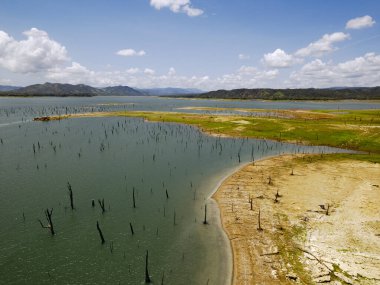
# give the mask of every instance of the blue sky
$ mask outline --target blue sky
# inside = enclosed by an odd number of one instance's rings
[[[189,87],[207,90],[220,89],[267,87],[279,88],[349,86],[380,86],[380,0],[357,1],[271,0],[260,1],[250,0],[90,0],[73,1],[29,0],[2,0],[0,4],[0,84],[23,85],[47,82],[83,83],[96,86],[123,85],[138,87]]]

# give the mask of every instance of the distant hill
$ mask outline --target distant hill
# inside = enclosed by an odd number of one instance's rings
[[[59,97],[76,96],[80,97],[87,96],[89,97],[94,96],[166,96],[177,95],[198,94],[203,92],[197,89],[167,88],[136,89],[128,86],[113,86],[101,88],[97,88],[82,84],[77,85],[56,83],[46,83],[42,84],[37,84],[24,87],[3,86],[3,89],[0,89],[0,96],[55,96]]]
[[[20,88],[22,87],[12,86],[4,85],[0,85],[0,91],[8,91],[15,90]]]
[[[273,100],[333,100],[356,99],[364,100],[375,99],[380,99],[380,87],[359,87],[347,88],[341,87],[343,88],[338,88],[316,89],[312,88],[306,89],[245,89],[223,90],[212,91],[200,94],[187,96],[185,97],[202,98],[234,99],[250,99]]]
[[[144,93],[140,91],[130,87],[126,86],[114,86],[110,87],[106,87],[101,89],[106,92],[105,93],[104,95],[117,96],[141,96],[145,95]]]
[[[99,89],[86,85],[82,84],[74,85],[69,84],[49,83],[42,84],[38,84],[32,85],[1,93],[1,95],[16,96],[59,96],[63,97],[70,96],[89,96],[87,97],[93,96],[102,95],[103,91]]]
[[[306,89],[248,89],[220,90],[202,93],[202,91],[197,89],[171,88],[161,88],[139,89],[133,88],[126,86],[116,86],[101,88],[97,88],[82,84],[75,85],[69,84],[49,83],[31,85],[26,87],[0,86],[0,96],[61,96],[59,97],[74,96],[80,97],[87,96],[89,97],[94,96],[168,96],[194,98],[242,99],[279,100],[332,100],[355,99],[361,100],[380,99],[380,87],[337,87],[321,89],[310,88]]]
[[[203,92],[203,91],[198,89],[182,88],[173,88],[170,87],[166,88],[158,88],[142,89],[138,89],[138,90],[146,95],[151,96],[165,96],[182,95],[195,94],[199,94]]]

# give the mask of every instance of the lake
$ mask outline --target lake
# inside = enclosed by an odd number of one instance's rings
[[[91,98],[0,98],[0,200],[2,204],[0,212],[0,271],[2,283],[7,284],[143,284],[145,276],[145,254],[149,250],[149,272],[155,284],[160,284],[163,277],[165,284],[228,284],[232,269],[229,244],[221,228],[218,209],[210,197],[220,181],[234,170],[253,160],[284,153],[325,153],[343,151],[335,148],[303,146],[265,140],[220,138],[204,134],[194,127],[176,124],[147,122],[138,118],[86,118],[44,122],[32,122],[33,117],[45,115],[95,111],[126,110],[173,111],[186,106],[289,109],[361,109],[380,108],[379,103],[348,101],[332,102],[278,102],[244,101],[188,100],[148,97],[95,97]],[[53,209],[52,218],[57,235],[51,236],[48,228],[42,228],[38,219],[46,226],[45,209]],[[75,209],[71,211],[68,188],[68,183],[72,186]],[[106,241],[102,246],[96,226],[98,221]],[[203,225],[205,205],[207,205],[207,225]],[[105,213],[101,210],[98,201],[104,199]]]

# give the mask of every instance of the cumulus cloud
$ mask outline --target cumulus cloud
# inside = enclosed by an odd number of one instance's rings
[[[128,57],[137,56],[142,56],[146,55],[146,52],[143,50],[137,51],[133,49],[124,49],[117,51],[116,54],[122,56]]]
[[[277,69],[267,70],[260,70],[255,67],[251,66],[242,66],[234,73],[224,75],[208,81],[208,89],[218,89],[222,88],[226,89],[245,88],[273,87],[272,80],[278,77],[279,72]]]
[[[238,69],[237,74],[240,76],[250,77],[252,79],[262,79],[267,80],[276,78],[279,73],[278,69],[266,70],[260,70],[255,67],[251,66],[245,66],[243,65]]]
[[[258,71],[259,70],[255,67],[251,66],[246,66],[245,65],[241,66],[238,70],[238,72],[239,74],[248,75],[256,74]]]
[[[211,77],[207,75],[193,76],[179,75],[173,67],[169,68],[168,72],[163,74],[157,74],[156,71],[150,68],[141,69],[137,68],[130,68],[123,71],[113,70],[115,71],[93,71],[77,62],[73,62],[65,67],[58,67],[50,69],[46,72],[45,77],[48,81],[63,83],[78,84],[85,84],[102,87],[104,86],[125,85],[142,88],[163,87],[198,88],[204,90],[210,90],[223,88],[228,89],[238,88],[273,87],[271,80],[276,79],[279,73],[278,69],[262,70],[252,66],[243,66],[234,72],[216,77]]]
[[[344,41],[350,38],[349,34],[348,34],[341,32],[334,32],[336,33],[322,35],[324,36],[323,37],[315,42],[311,43],[306,47],[300,49],[296,51],[295,56],[301,57],[314,56],[320,56],[325,53],[331,52],[337,49],[334,45],[336,43]]]
[[[24,73],[34,73],[46,70],[57,66],[68,61],[69,59],[66,48],[59,43],[51,39],[46,31],[33,28],[23,33],[27,38],[24,40],[18,41],[13,38],[3,31],[0,31],[0,67],[2,67],[13,72]]]
[[[88,81],[91,76],[95,75],[95,72],[91,71],[77,62],[72,62],[70,66],[64,67],[57,67],[49,69],[47,73],[46,74],[46,78],[53,81],[66,83],[65,80],[69,80],[69,83],[76,84],[81,83],[85,81]]]
[[[336,64],[329,62],[324,62],[320,59],[316,59],[306,64],[298,71],[291,74],[290,79],[294,86],[303,87],[308,87],[312,86],[317,87],[346,86],[377,86],[380,81],[380,55],[373,53],[368,53],[364,55],[351,60]]]
[[[360,17],[355,18],[350,20],[346,23],[346,29],[361,29],[371,27],[376,23],[371,16],[367,15],[366,16]]]
[[[155,73],[155,71],[154,70],[149,68],[145,68],[144,73],[144,74],[149,75],[154,75]]]
[[[287,53],[281,49],[276,49],[274,52],[265,54],[263,59],[262,60],[263,63],[267,66],[277,68],[282,68],[289,67],[294,64],[300,61],[292,55]]]
[[[150,5],[154,7],[155,9],[159,10],[163,8],[169,8],[172,12],[177,13],[186,13],[189,17],[194,17],[202,15],[204,11],[200,9],[192,7],[191,2],[190,0],[150,0]]]
[[[138,68],[130,68],[125,71],[129,74],[136,74],[140,72],[140,69]]]

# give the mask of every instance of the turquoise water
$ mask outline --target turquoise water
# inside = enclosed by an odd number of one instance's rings
[[[36,115],[98,109],[102,110],[124,108],[159,110],[178,108],[178,100],[153,98],[137,99],[123,99],[135,105],[111,106],[97,105],[103,102],[114,102],[116,98],[68,98],[8,99],[0,98],[0,185],[0,228],[0,275],[2,284],[144,284],[145,254],[149,250],[149,272],[155,285],[160,283],[164,273],[164,284],[228,284],[231,271],[229,246],[220,227],[218,212],[209,197],[219,181],[233,169],[255,159],[283,153],[318,152],[340,151],[332,148],[301,146],[262,140],[219,138],[208,136],[193,127],[183,125],[145,122],[141,119],[129,118],[86,118],[46,122],[32,122],[31,118]],[[56,235],[51,237],[49,230],[41,227],[38,218],[46,225],[44,211],[53,208],[53,219]],[[75,210],[71,210],[67,185],[68,181],[73,189]],[[209,205],[209,225],[203,225],[204,204]],[[102,246],[96,227],[98,220],[106,241]],[[97,201],[104,198],[106,211],[102,213]],[[133,206],[133,190],[135,194],[136,209]],[[134,229],[134,236],[130,230],[130,222]],[[93,198],[96,203],[94,208],[91,204]]]

